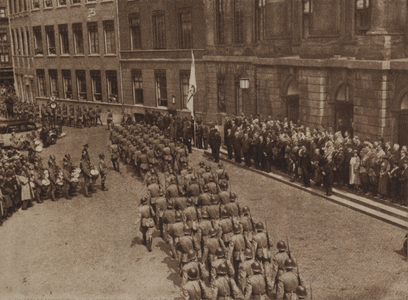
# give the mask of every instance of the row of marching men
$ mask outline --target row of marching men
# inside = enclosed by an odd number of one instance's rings
[[[256,222],[251,215],[249,207],[240,205],[236,195],[230,192],[229,176],[221,164],[216,172],[207,172],[208,168],[200,162],[200,169],[196,171],[189,166],[186,175],[190,174],[184,189],[180,189],[173,173],[166,174],[165,183],[160,182],[158,173],[150,172],[147,179],[148,196],[141,199],[136,226],[140,226],[143,237],[143,242],[147,247],[148,251],[152,251],[153,233],[156,229],[160,230],[160,234],[169,246],[172,257],[180,263],[179,271],[182,278],[181,296],[185,299],[270,299],[274,297],[281,299],[305,299],[307,293],[293,254],[289,250],[289,245],[283,241],[278,241],[276,254],[272,254],[274,246],[271,236],[262,222]]]

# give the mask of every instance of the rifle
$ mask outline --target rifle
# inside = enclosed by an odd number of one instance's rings
[[[310,283],[310,292],[311,300],[313,300],[312,287],[311,281]]]
[[[265,226],[266,232],[267,242],[267,246],[269,250],[269,248],[270,242],[269,237],[267,224],[267,220],[265,217]]]
[[[288,252],[289,258],[292,259],[290,248],[289,239],[288,240],[288,236],[287,234],[287,238]]]

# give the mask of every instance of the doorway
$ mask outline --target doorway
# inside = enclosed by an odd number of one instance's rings
[[[287,112],[286,116],[288,119],[288,121],[292,121],[293,123],[297,124],[299,120],[299,95],[290,95],[286,96],[286,112]]]
[[[335,131],[341,131],[342,135],[344,136],[345,131],[348,131],[351,137],[353,134],[353,128],[354,110],[354,106],[351,100],[350,93],[350,87],[347,85],[341,85],[337,91],[335,101],[335,110],[334,127]]]
[[[398,142],[401,146],[401,147],[405,145],[408,146],[408,109],[405,109],[400,111],[398,126],[398,131],[399,135],[398,138]]]

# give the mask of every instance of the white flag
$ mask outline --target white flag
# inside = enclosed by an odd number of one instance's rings
[[[196,94],[197,88],[196,83],[195,68],[195,64],[193,52],[192,50],[192,61],[190,75],[189,85],[189,89],[187,103],[187,107],[190,111],[193,118],[194,118],[194,95]]]

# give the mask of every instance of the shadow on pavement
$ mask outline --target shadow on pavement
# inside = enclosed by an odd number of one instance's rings
[[[172,281],[174,286],[179,287],[181,287],[181,282],[182,280],[179,273],[179,265],[178,261],[175,260],[170,257],[167,257],[163,259],[162,263],[165,263],[168,267],[170,273],[167,279]]]
[[[133,238],[130,246],[131,248],[135,246],[136,245],[142,245],[142,239],[139,237],[137,236]]]
[[[404,249],[399,249],[401,250],[395,250],[394,252],[402,257],[404,261],[407,261],[408,260],[406,255],[404,251]]]

